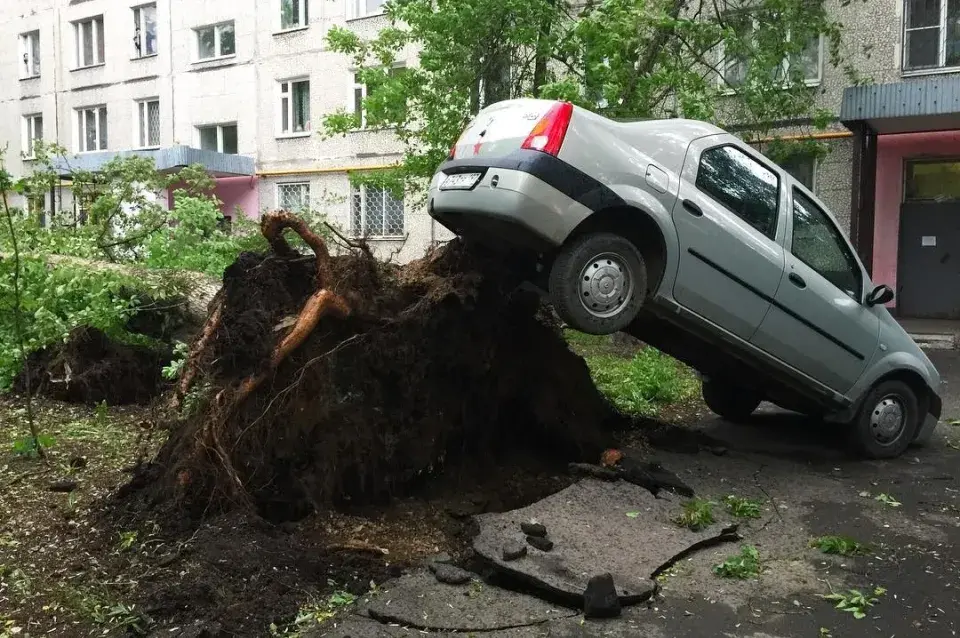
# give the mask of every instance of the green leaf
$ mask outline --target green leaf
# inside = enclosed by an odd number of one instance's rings
[[[626,516],[629,518],[637,518],[640,514],[640,512],[636,511],[629,511],[631,512],[626,512]]]

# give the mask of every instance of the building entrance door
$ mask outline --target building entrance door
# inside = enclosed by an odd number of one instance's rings
[[[901,208],[897,276],[897,314],[904,317],[951,319],[960,319],[960,201],[939,203],[929,202],[904,203]]]

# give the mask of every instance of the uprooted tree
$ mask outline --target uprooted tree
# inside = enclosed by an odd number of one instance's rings
[[[454,242],[402,267],[377,261],[362,247],[331,257],[324,242],[299,219],[283,212],[265,215],[261,228],[271,248],[267,253],[244,253],[225,271],[223,288],[211,304],[208,322],[193,343],[177,392],[181,415],[156,460],[130,486],[152,503],[174,504],[196,513],[245,503],[272,519],[294,518],[343,499],[358,502],[395,494],[430,474],[472,464],[495,463],[499,455],[524,450],[562,462],[596,457],[604,443],[603,428],[619,419],[593,385],[585,362],[570,351],[536,295],[520,290],[508,267]],[[281,232],[292,228],[315,252],[308,256],[290,248]]]

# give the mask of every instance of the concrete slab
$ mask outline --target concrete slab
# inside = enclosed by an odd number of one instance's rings
[[[498,571],[550,597],[580,607],[585,586],[592,576],[606,572],[612,573],[622,604],[632,604],[648,599],[657,588],[653,578],[665,565],[700,547],[736,539],[735,535],[719,536],[723,525],[715,524],[706,530],[696,533],[677,526],[672,520],[682,511],[682,498],[657,499],[647,490],[625,482],[606,482],[593,479],[585,479],[564,490],[529,506],[508,512],[485,514],[477,517],[480,530],[474,541],[474,550]],[[525,539],[519,524],[533,519],[545,525],[556,547],[549,553],[530,548],[526,557],[508,562],[502,561],[501,548],[506,541]]]
[[[462,585],[440,584],[429,571],[411,573],[385,585],[383,590],[359,607],[358,612],[382,624],[394,624],[430,631],[447,630],[461,632],[487,632],[539,625],[556,619],[576,617],[579,612],[551,605],[534,597],[489,586],[478,580]]]

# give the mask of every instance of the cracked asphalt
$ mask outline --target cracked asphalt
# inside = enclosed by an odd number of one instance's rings
[[[659,452],[655,457],[697,491],[698,496],[715,501],[718,515],[726,515],[719,501],[729,494],[763,501],[760,518],[741,522],[742,544],[758,548],[762,569],[759,576],[742,580],[719,578],[712,567],[741,549],[734,543],[710,547],[682,559],[660,578],[660,590],[650,601],[625,608],[620,618],[604,621],[584,620],[578,613],[523,594],[496,588],[477,580],[461,586],[442,585],[416,574],[386,586],[377,599],[360,606],[356,614],[314,635],[360,638],[423,635],[435,625],[461,634],[509,638],[594,636],[664,638],[736,637],[749,638],[957,636],[960,626],[960,428],[949,422],[960,418],[960,352],[930,353],[944,378],[944,413],[934,441],[927,447],[912,449],[900,459],[878,462],[853,459],[844,450],[838,428],[770,409],[761,411],[750,424],[736,425],[712,418],[693,426],[723,442],[724,450],[686,454]],[[829,556],[810,545],[811,539],[828,535],[847,535],[870,547],[868,552],[856,557]],[[853,589],[877,599],[861,619],[838,609],[822,596]],[[647,537],[623,544],[617,566],[642,565],[656,539]],[[367,613],[373,604],[381,613]]]

